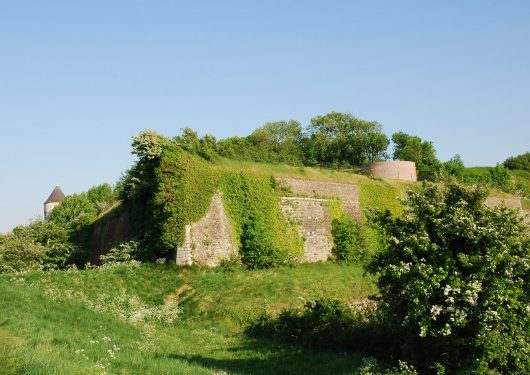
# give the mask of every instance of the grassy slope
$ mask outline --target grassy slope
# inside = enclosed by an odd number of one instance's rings
[[[104,365],[108,373],[132,374],[141,373],[180,373],[184,374],[219,373],[351,373],[360,363],[360,356],[317,352],[297,347],[285,346],[270,341],[249,339],[242,332],[243,323],[263,310],[277,311],[283,307],[322,295],[330,295],[345,300],[364,298],[376,291],[371,279],[362,275],[360,268],[333,264],[312,264],[274,270],[225,272],[195,268],[188,269],[150,265],[83,271],[35,273],[22,276],[6,275],[0,277],[0,373],[39,374],[57,373],[80,374],[102,373],[102,369],[94,367],[99,364]],[[178,302],[183,311],[177,320],[169,324],[150,321],[134,323],[119,317],[124,314],[123,308],[107,308],[102,311],[99,306],[102,296],[116,300],[139,300],[144,307],[160,306],[171,300]],[[113,344],[120,348],[113,360],[108,352]],[[126,307],[131,310],[139,307],[133,304]],[[107,336],[111,341],[105,342]]]

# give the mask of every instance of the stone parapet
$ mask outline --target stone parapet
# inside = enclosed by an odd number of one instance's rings
[[[288,186],[295,195],[300,195],[313,198],[336,198],[340,199],[347,214],[354,219],[360,219],[359,192],[359,187],[351,184],[322,181],[309,180],[279,177],[278,180]]]

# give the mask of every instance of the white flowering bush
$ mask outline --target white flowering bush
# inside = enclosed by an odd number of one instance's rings
[[[490,208],[483,204],[487,193],[485,188],[464,186],[452,181],[441,184],[426,184],[421,192],[409,192],[404,216],[399,218],[392,217],[389,212],[372,213],[372,221],[382,230],[386,243],[386,250],[376,256],[368,267],[370,272],[379,275],[378,284],[381,295],[380,311],[395,330],[395,336],[399,338],[404,358],[441,373],[483,373],[493,368],[503,373],[530,373],[530,262],[528,229],[518,217],[517,213],[502,207]]]

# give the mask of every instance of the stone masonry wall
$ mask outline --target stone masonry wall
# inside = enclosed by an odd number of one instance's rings
[[[331,225],[329,212],[326,204],[327,200],[323,199],[290,197],[281,198],[282,211],[288,219],[296,222],[300,234],[304,239],[304,260],[308,262],[327,261],[331,253],[333,245],[331,238]]]
[[[186,226],[185,240],[183,245],[177,248],[176,263],[182,265],[190,265],[194,263],[205,266],[218,266],[222,260],[229,259],[236,250],[231,237],[231,225],[222,202],[222,195],[218,191],[213,197],[207,214],[197,222]]]
[[[359,187],[351,184],[299,179],[287,178],[278,178],[278,180],[289,186],[295,195],[300,195],[313,198],[339,198],[341,201],[347,214],[354,219],[360,219],[359,191]]]

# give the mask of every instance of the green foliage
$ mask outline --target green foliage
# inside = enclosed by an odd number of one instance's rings
[[[360,120],[349,114],[334,112],[312,118],[308,130],[308,137],[303,142],[306,160],[307,164],[317,164],[330,166],[348,164],[352,166],[359,166],[369,161],[375,161],[384,157],[390,140],[382,133],[382,127],[379,123]]]
[[[401,160],[412,161],[416,163],[419,178],[423,180],[436,180],[440,172],[442,165],[436,156],[436,152],[432,143],[433,142],[424,141],[420,138],[416,136],[412,136],[402,132],[397,132],[392,135],[392,140],[394,144],[393,160]]]
[[[118,246],[111,248],[107,254],[100,256],[100,260],[102,265],[104,266],[122,264],[128,264],[135,260],[137,256],[139,245],[137,241],[130,241],[119,244]]]
[[[29,236],[5,235],[0,240],[0,273],[4,273],[35,270],[41,269],[46,258],[46,248],[41,244],[34,242]]]
[[[149,241],[155,253],[147,255],[147,259],[155,259],[159,257],[166,257],[180,245],[184,242],[185,226],[199,220],[207,211],[218,184],[219,175],[218,171],[202,159],[183,150],[178,147],[173,147],[162,154],[160,163],[157,167],[155,172],[156,178],[153,202],[154,206],[153,213],[153,234]]]
[[[58,225],[48,221],[37,221],[25,226],[19,226],[13,229],[13,233],[0,237],[0,273],[5,272],[25,271],[37,269],[53,269],[64,268],[69,261],[74,250],[74,246],[69,240],[69,232],[64,228]]]
[[[373,216],[373,221],[380,227],[385,237],[386,249],[375,257],[369,267],[370,272],[380,274],[378,285],[382,299],[381,312],[403,342],[401,354],[426,367],[442,369],[448,373],[483,373],[490,367],[505,373],[528,373],[530,369],[530,319],[527,310],[530,302],[530,268],[528,230],[513,211],[503,208],[488,208],[483,204],[487,191],[481,187],[468,187],[451,182],[437,185],[428,183],[420,193],[409,192],[405,216],[395,218],[385,211]]]
[[[184,128],[181,135],[174,138],[173,141],[176,145],[189,152],[197,155],[205,159],[210,161],[215,159],[218,157],[217,144],[217,140],[211,135],[206,135],[199,139],[198,133],[189,128]]]
[[[63,269],[69,262],[71,257],[75,250],[75,246],[70,241],[69,231],[66,229],[50,221],[44,220],[38,220],[26,226],[20,226],[13,229],[13,235],[20,238],[25,238],[36,244],[44,246],[45,250],[45,257],[42,262],[43,269]]]
[[[100,214],[108,209],[116,202],[117,198],[108,183],[90,188],[86,193],[74,194],[65,197],[63,201],[56,207],[52,211],[48,219],[49,222],[65,230],[68,234],[68,240],[73,246],[73,252],[69,256],[71,261],[81,266],[88,260],[88,255],[90,240],[93,228],[92,225]]]
[[[507,168],[512,170],[516,169],[523,170],[530,172],[530,152],[526,152],[526,153],[516,156],[507,158],[504,162],[503,165]]]
[[[336,259],[348,263],[361,263],[367,258],[365,241],[361,229],[361,225],[353,220],[347,215],[344,214],[339,218],[332,220],[332,232],[334,246],[333,249],[333,253]]]
[[[289,262],[288,253],[285,252],[275,243],[273,234],[268,226],[264,214],[258,213],[253,217],[249,218],[248,223],[243,228],[241,239],[241,244],[240,253],[243,261],[249,269],[258,268],[268,268],[280,265]]]
[[[446,173],[450,176],[452,176],[456,178],[461,181],[462,181],[465,173],[465,166],[463,161],[460,155],[456,154],[455,156],[448,161],[444,163],[443,164],[443,168]]]
[[[93,187],[88,190],[86,194],[88,199],[96,208],[98,215],[106,211],[117,201],[117,197],[112,188],[109,184],[106,183]]]
[[[270,340],[258,340],[245,336],[239,322],[264,308],[271,312],[281,309],[300,296],[310,300],[325,291],[341,299],[364,298],[375,291],[371,278],[364,276],[361,268],[328,263],[250,271],[241,269],[227,274],[214,269],[176,267],[164,265],[144,264],[137,267],[116,267],[74,271],[38,272],[21,275],[0,275],[0,374],[101,374],[103,369],[94,367],[103,363],[108,374],[209,374],[213,373],[252,374],[291,373],[326,374],[353,374],[361,365],[366,366],[360,355],[318,351],[298,346],[282,345]],[[171,297],[181,312],[174,323],[169,324],[153,319],[147,323],[135,319],[146,311],[166,311],[166,303]],[[111,360],[108,351],[114,345],[120,348]]]
[[[137,156],[140,160],[144,161],[151,160],[155,160],[159,158],[169,142],[167,138],[151,130],[146,130],[133,137],[132,144],[132,153]]]
[[[264,268],[276,265],[290,263],[303,255],[303,242],[297,232],[295,227],[287,223],[281,212],[280,205],[280,200],[275,179],[266,175],[246,173],[237,173],[228,171],[223,173],[220,186],[228,215],[234,228],[236,241],[240,243],[240,252],[244,263],[250,268]]]
[[[270,122],[255,130],[252,134],[247,137],[233,137],[222,140],[218,142],[218,151],[221,156],[239,160],[248,160],[271,163],[284,163],[292,165],[300,165],[302,162],[302,150],[300,146],[300,140],[302,136],[302,131],[300,123],[291,119],[290,121],[284,121]]]

